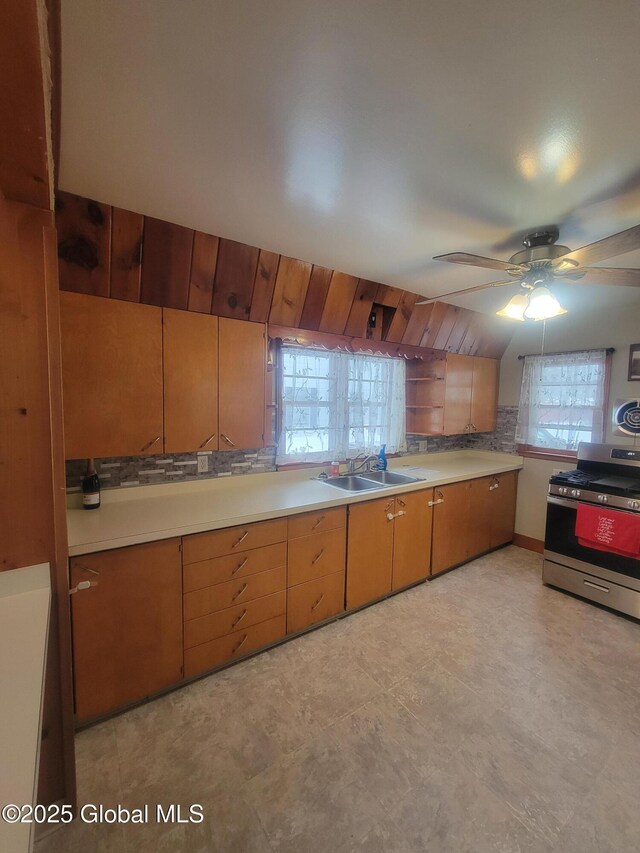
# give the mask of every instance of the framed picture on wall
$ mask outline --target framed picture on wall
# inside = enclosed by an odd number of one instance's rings
[[[628,375],[628,381],[640,381],[640,344],[630,344]]]

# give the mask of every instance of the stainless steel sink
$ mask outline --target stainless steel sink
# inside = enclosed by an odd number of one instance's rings
[[[384,471],[366,472],[359,475],[362,479],[369,480],[382,485],[400,485],[409,483],[418,482],[419,478],[386,470]]]
[[[370,490],[379,488],[380,483],[372,482],[359,475],[344,475],[342,476],[332,477],[322,481],[339,489],[351,491],[359,491]]]

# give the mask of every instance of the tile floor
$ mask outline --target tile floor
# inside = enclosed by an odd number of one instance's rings
[[[435,580],[81,733],[76,740],[80,801],[134,807],[147,803],[203,804],[206,818],[201,825],[89,825],[76,822],[37,843],[37,853],[142,853],[146,851],[221,851],[231,853],[358,851],[373,853],[520,851],[570,853],[623,853],[640,850],[640,625],[541,585],[539,556],[510,546]]]

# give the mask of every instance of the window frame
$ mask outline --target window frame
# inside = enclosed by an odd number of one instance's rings
[[[565,450],[560,448],[556,449],[540,447],[535,445],[518,443],[516,447],[518,454],[526,458],[531,458],[541,460],[563,462],[577,460],[577,451]],[[609,407],[610,388],[613,348],[600,348],[605,350],[605,373],[603,387],[603,438],[606,433],[606,412]],[[551,356],[573,355],[580,352],[590,352],[588,348],[579,350],[554,352],[545,354]],[[524,370],[524,356],[519,356],[523,361],[523,372]]]
[[[284,375],[284,349],[289,348],[312,352],[332,352],[328,347],[321,345],[311,345],[296,343],[279,339],[275,350],[276,360],[276,420],[275,429],[276,459],[279,459],[278,446],[285,430]],[[339,459],[325,461],[315,460],[301,461],[297,460],[276,462],[276,469],[315,468],[328,465],[330,461],[346,462],[349,457],[343,459],[341,453]],[[342,353],[349,357],[379,358],[396,360],[406,362],[406,358],[401,355],[389,354],[383,352],[353,351],[347,350]],[[403,455],[403,450],[393,452],[386,452],[387,457],[391,458]],[[406,381],[402,387],[406,395]],[[406,424],[403,438],[406,442]],[[341,351],[342,347],[335,347],[336,350]],[[404,410],[406,413],[406,396]],[[349,380],[347,375],[347,384]]]

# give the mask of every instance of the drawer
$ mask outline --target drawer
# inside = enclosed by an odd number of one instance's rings
[[[275,568],[286,565],[286,542],[280,542],[275,544],[235,554],[228,555],[185,565],[183,571],[184,591],[187,592]]]
[[[344,611],[345,593],[345,573],[343,571],[301,584],[291,588],[287,592],[287,629],[288,633],[296,632]]]
[[[199,617],[281,591],[286,588],[286,570],[284,566],[253,575],[186,593],[183,597],[183,609],[185,621]]]
[[[289,517],[288,522],[288,535],[290,539],[315,533],[346,526],[346,511],[345,507],[336,507],[325,510],[313,512],[295,516]]]
[[[287,540],[287,522],[286,518],[269,521],[261,522],[199,534],[190,535],[183,538],[183,562],[186,564],[210,559],[228,554],[233,554]]]
[[[185,677],[191,677],[220,665],[235,658],[239,658],[250,652],[273,643],[285,636],[286,617],[282,615],[248,628],[243,631],[239,631],[186,650],[184,654]]]
[[[285,590],[271,595],[267,596],[198,618],[184,622],[184,648],[187,649],[249,627],[254,625],[285,614],[286,610],[286,595]]]
[[[288,546],[288,586],[292,586],[340,571],[344,571],[346,554],[346,528],[337,528],[325,532],[301,537],[290,540]]]

